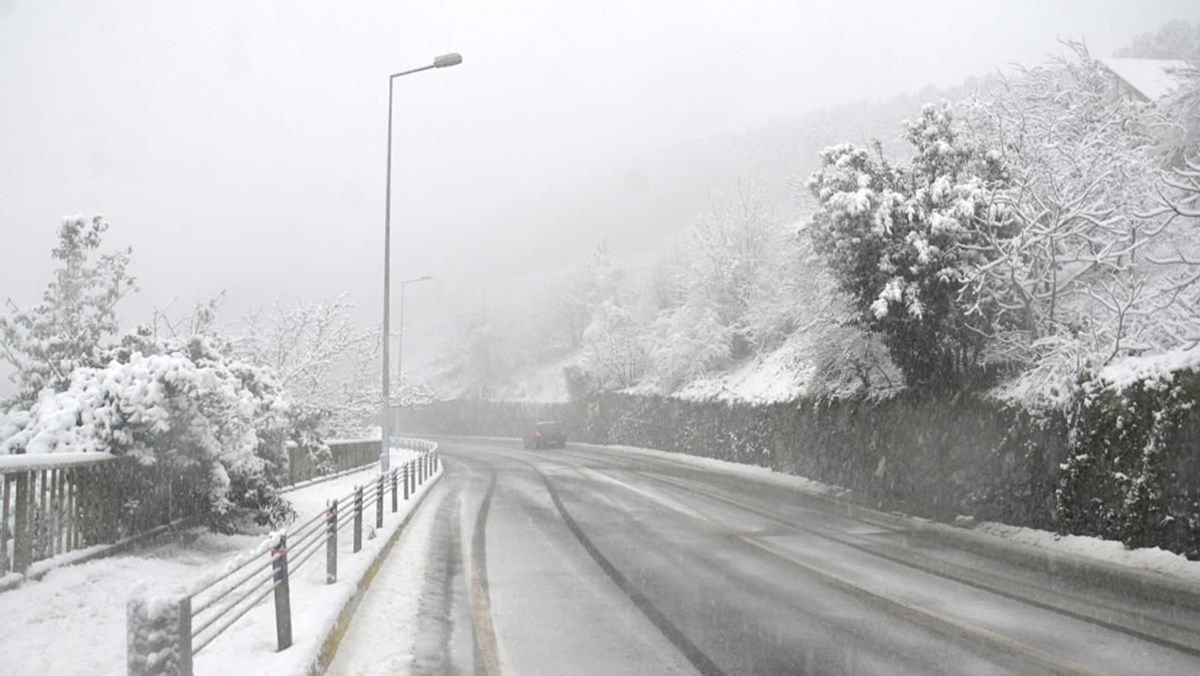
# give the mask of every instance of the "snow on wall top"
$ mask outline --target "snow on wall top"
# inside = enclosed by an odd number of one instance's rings
[[[1167,377],[1176,372],[1186,370],[1195,371],[1200,369],[1200,345],[1189,349],[1174,351],[1157,355],[1140,357],[1130,357],[1106,366],[1100,373],[1100,379],[1118,389],[1123,389],[1138,381],[1157,379]]]
[[[1161,98],[1178,84],[1177,72],[1188,68],[1187,62],[1180,60],[1167,60],[1132,58],[1103,58],[1099,60],[1102,65],[1149,101],[1155,101]]]

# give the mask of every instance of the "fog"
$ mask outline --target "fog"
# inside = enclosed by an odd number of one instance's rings
[[[111,220],[110,244],[132,246],[140,291],[122,305],[122,319],[131,324],[174,299],[185,305],[226,290],[229,317],[282,296],[312,299],[350,293],[367,323],[376,321],[380,294],[388,73],[428,64],[438,53],[461,52],[463,65],[396,79],[393,210],[394,279],[430,274],[436,281],[410,293],[413,338],[405,347],[419,353],[435,342],[419,321],[447,300],[447,289],[487,285],[581,259],[603,236],[622,252],[652,247],[705,207],[682,200],[657,157],[827,106],[950,85],[1013,62],[1037,63],[1056,50],[1058,37],[1081,37],[1101,56],[1171,18],[1200,19],[1200,6],[1192,0],[1153,2],[689,2],[685,3],[407,2],[304,3],[259,1],[203,3],[0,1],[0,297],[34,303],[52,268],[49,253],[61,215],[102,213]],[[687,195],[728,186],[704,186],[702,176]]]

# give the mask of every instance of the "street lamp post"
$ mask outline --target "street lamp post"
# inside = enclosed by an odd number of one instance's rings
[[[459,54],[452,53],[437,57],[432,64],[418,68],[391,74],[389,80],[387,142],[387,167],[385,195],[384,287],[383,292],[382,367],[381,430],[380,469],[385,472],[389,470],[389,461],[390,393],[389,389],[390,367],[389,363],[390,305],[390,248],[391,234],[390,223],[392,154],[393,100],[394,80],[399,77],[435,68],[441,68],[458,65],[463,61]]]
[[[428,275],[424,275],[420,277],[404,280],[401,283],[397,353],[397,372],[396,377],[397,387],[402,390],[403,386],[402,377],[402,350],[404,334],[404,321],[405,289],[408,284],[417,283],[431,280],[432,276]]]

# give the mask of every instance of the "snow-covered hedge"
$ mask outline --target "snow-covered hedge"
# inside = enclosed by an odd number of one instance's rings
[[[0,440],[0,453],[107,452],[136,459],[141,465],[156,465],[176,476],[190,477],[189,485],[202,487],[209,524],[221,528],[245,508],[273,521],[287,520],[291,510],[276,492],[287,472],[288,404],[270,371],[228,358],[228,346],[210,336],[158,339],[143,334],[129,337],[112,352],[107,366],[75,368],[64,391],[46,390],[29,412],[7,414],[8,427],[19,429]]]
[[[1106,369],[1079,389],[1069,414],[1060,409],[1030,409],[982,396],[929,397],[911,391],[882,400],[843,398],[756,405],[610,392],[572,403],[546,405],[470,400],[436,402],[401,412],[404,428],[425,433],[515,436],[524,434],[531,420],[563,419],[572,440],[633,445],[764,466],[851,489],[883,507],[948,520],[960,515],[1081,535],[1098,536],[1139,547],[1154,546],[1200,558],[1200,409],[1200,349],[1167,357],[1132,359]]]
[[[1107,368],[1081,386],[1070,414],[1068,453],[1058,491],[1058,522],[1062,532],[1121,540],[1131,547],[1162,546],[1194,556],[1200,555],[1200,456],[1195,452],[1200,438],[1200,419],[1196,404],[1200,401],[1200,352],[1194,349],[1152,357],[1130,359]]]

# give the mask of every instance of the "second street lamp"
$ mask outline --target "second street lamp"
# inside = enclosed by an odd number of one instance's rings
[[[403,395],[402,366],[402,350],[404,335],[404,311],[405,289],[408,284],[417,283],[431,280],[433,276],[427,275],[401,281],[400,305],[398,338],[397,351],[397,370],[396,377],[397,387],[402,397]]]
[[[390,390],[389,386],[390,374],[389,356],[390,312],[390,250],[391,232],[390,225],[393,109],[393,85],[395,78],[435,68],[441,68],[458,65],[462,62],[462,57],[455,53],[437,56],[431,64],[418,68],[391,74],[389,78],[387,140],[387,160],[385,202],[384,282],[382,342],[381,448],[380,453],[380,469],[385,472],[389,469],[390,429]]]

